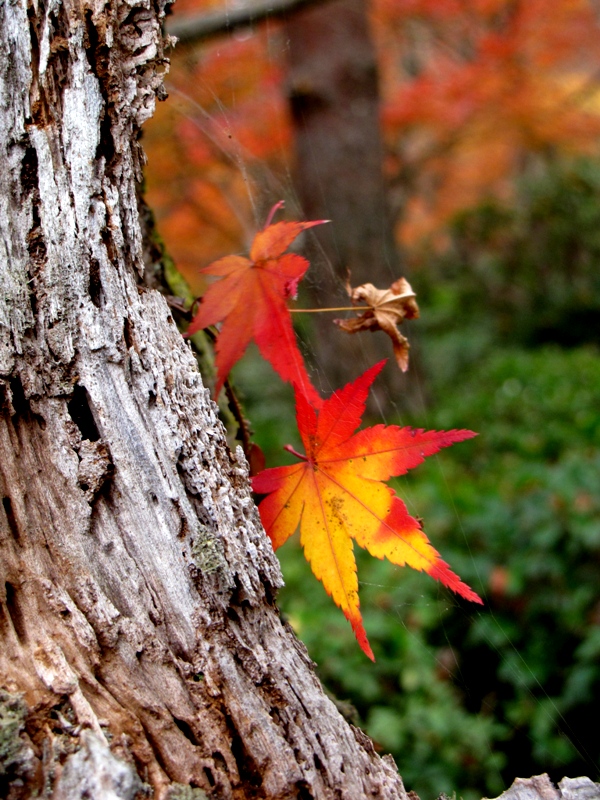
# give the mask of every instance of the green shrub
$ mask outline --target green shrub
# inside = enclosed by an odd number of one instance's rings
[[[549,771],[555,778],[583,773],[597,779],[600,745],[593,722],[600,710],[600,602],[598,592],[600,567],[600,354],[592,348],[567,351],[551,347],[532,352],[514,349],[489,356],[477,373],[467,370],[459,382],[447,387],[428,415],[427,426],[446,428],[472,426],[481,432],[477,439],[455,446],[396,483],[397,490],[407,501],[411,512],[424,518],[427,533],[456,571],[486,599],[482,610],[456,599],[426,576],[358,554],[364,622],[378,661],[372,666],[360,652],[345,620],[313,578],[296,542],[279,550],[287,584],[280,597],[283,610],[305,642],[328,688],[357,709],[362,724],[386,752],[393,752],[407,785],[425,798],[455,791],[464,798],[497,794],[516,777]]]
[[[418,252],[410,254],[415,272],[413,276],[423,308],[435,310],[433,316],[427,313],[424,323],[428,328],[455,330],[458,336],[470,326],[478,341],[484,330],[497,340],[533,346],[552,342],[567,346],[600,341],[598,318],[600,311],[600,165],[597,160],[580,158],[571,161],[557,160],[548,165],[542,174],[537,171],[519,182],[514,200],[510,205],[491,200],[458,216],[450,226],[448,247],[441,255],[434,253],[425,242]]]

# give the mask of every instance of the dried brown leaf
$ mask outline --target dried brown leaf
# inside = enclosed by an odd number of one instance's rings
[[[384,332],[391,338],[395,357],[402,372],[408,370],[408,358],[409,344],[407,339],[399,332],[398,327],[404,320],[418,318],[419,312],[415,294],[406,278],[399,278],[387,289],[377,289],[373,284],[367,283],[354,288],[346,286],[353,304],[364,303],[370,307],[354,319],[333,320],[341,329],[349,333],[355,333],[367,330],[373,332],[380,330]]]

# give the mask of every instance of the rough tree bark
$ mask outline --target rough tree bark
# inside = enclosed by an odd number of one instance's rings
[[[133,798],[153,789],[157,798],[214,796],[221,798],[407,798],[392,759],[379,759],[367,737],[345,722],[319,685],[304,647],[279,616],[273,599],[282,579],[252,502],[244,459],[227,451],[222,430],[189,349],[180,336],[162,296],[143,286],[143,242],[135,194],[141,175],[140,125],[151,115],[166,65],[160,28],[165,0],[9,0],[0,4],[0,518],[0,795],[8,797]]]
[[[509,789],[502,794],[497,800],[600,800],[600,784],[593,782],[589,777],[569,778],[563,778],[556,787],[550,780],[548,775],[544,773],[527,779],[517,778]]]

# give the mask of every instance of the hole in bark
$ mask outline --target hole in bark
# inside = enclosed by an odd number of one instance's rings
[[[6,414],[10,413],[10,406],[9,391],[7,385],[4,383],[0,383],[0,412]]]
[[[128,350],[133,347],[132,328],[131,324],[128,318],[125,318],[124,321],[123,336],[124,334],[125,343]]]
[[[62,9],[58,8],[58,12],[54,10],[50,11],[49,17],[51,24],[54,29],[55,36],[59,36],[64,39],[64,38],[68,37],[70,29],[68,24],[66,12]]]
[[[230,611],[234,616],[230,616],[230,620],[239,622],[239,617],[234,608],[235,607],[239,608],[242,613],[246,612],[251,609],[251,604],[247,598],[246,593],[237,577],[236,576],[234,587],[231,594],[228,615]]]
[[[27,197],[30,193],[38,188],[38,164],[37,153],[34,147],[27,146],[21,164],[21,183],[23,190],[23,195]]]
[[[115,154],[114,140],[112,134],[112,130],[110,116],[106,110],[100,124],[100,141],[97,150],[97,158],[103,156],[105,157],[107,165],[111,163]]]
[[[3,497],[2,502],[7,519],[9,527],[15,541],[19,542],[21,541],[20,532],[14,512],[11,500],[9,497]]]
[[[207,767],[204,767],[204,772],[208,782],[211,787],[215,786],[216,782],[213,773],[211,769]]]
[[[200,744],[190,725],[184,720],[173,717],[175,723],[179,729],[188,740],[195,746],[199,746]]]
[[[83,440],[98,441],[100,437],[90,406],[88,394],[85,388],[81,384],[76,384],[73,391],[73,397],[68,403],[68,410],[71,417],[79,429]]]
[[[18,593],[16,588],[10,583],[6,581],[5,585],[6,599],[6,604],[7,610],[12,622],[12,624],[18,639],[22,642],[26,640],[26,630],[22,611],[17,597]]]
[[[218,769],[226,773],[227,771],[227,763],[222,753],[217,751],[212,753],[212,758],[216,765]]]
[[[229,620],[238,624],[240,624],[240,618],[237,612],[231,607],[230,606],[227,610],[227,616]]]
[[[40,415],[33,412],[26,397],[21,383],[18,378],[9,379],[10,395],[10,402],[12,406],[12,415],[15,419],[14,426],[20,441],[22,444],[24,432],[22,426],[16,424],[17,420],[22,420],[26,423],[36,422],[42,431],[46,429],[46,423],[44,418]]]
[[[117,262],[118,254],[109,228],[106,227],[101,230],[101,237],[102,241],[105,246],[109,260],[112,263]]]
[[[94,258],[90,259],[89,276],[89,294],[93,304],[99,309],[102,292],[102,285],[100,275],[100,264],[98,260]]]
[[[259,577],[261,581],[265,595],[265,599],[268,605],[272,607],[276,607],[276,601],[277,590],[271,583],[270,579],[263,573],[259,571]]]
[[[36,319],[37,317],[37,300],[35,295],[32,291],[29,294],[30,309],[31,308],[33,318]],[[28,333],[30,333],[29,330]]]
[[[314,796],[310,790],[310,788],[306,782],[303,780],[296,783],[297,792],[297,796],[298,800],[314,800]]]
[[[29,413],[29,404],[26,399],[21,383],[18,379],[14,378],[9,381],[11,393],[11,403],[13,407],[15,415],[23,417],[27,417]]]
[[[122,24],[124,26],[130,25],[136,28],[138,24],[138,20],[141,15],[141,8],[135,7],[137,8],[132,9],[127,16]]]
[[[246,749],[242,739],[231,723],[229,726],[231,737],[231,751],[237,765],[240,778],[256,789],[262,786],[262,775],[256,764]]]

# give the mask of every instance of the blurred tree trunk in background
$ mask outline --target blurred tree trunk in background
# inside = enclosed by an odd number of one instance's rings
[[[322,6],[301,10],[290,16],[286,24],[289,53],[288,90],[294,129],[296,156],[294,183],[304,217],[308,219],[330,219],[331,223],[314,231],[312,235],[318,244],[310,253],[312,268],[306,280],[312,281],[311,301],[318,307],[345,306],[349,302],[344,288],[349,271],[353,287],[369,281],[381,288],[386,287],[401,274],[388,207],[383,168],[383,150],[379,116],[379,93],[376,55],[371,37],[365,0],[333,0]],[[329,384],[324,389],[336,388],[378,359],[391,356],[384,337],[351,337],[333,330],[331,320],[335,315],[319,315],[316,359]],[[388,387],[398,390],[404,381],[395,371],[388,369]]]
[[[383,151],[379,117],[379,96],[377,63],[364,0],[334,0],[319,7],[298,11],[289,17],[286,28],[289,45],[289,97],[293,120],[296,153],[295,186],[303,211],[309,219],[328,218],[332,224],[314,232],[331,269],[320,287],[330,295],[338,294],[350,269],[354,286],[367,281],[382,283],[397,275],[398,261],[388,210],[382,166]]]
[[[13,800],[52,795],[54,800],[188,797],[251,798],[407,797],[391,758],[379,759],[368,737],[345,722],[321,688],[306,651],[280,617],[273,599],[281,582],[279,567],[252,502],[245,461],[227,451],[224,434],[189,348],[180,335],[162,295],[143,284],[144,248],[136,191],[142,176],[141,125],[152,114],[166,66],[160,25],[165,3],[145,0],[65,1],[38,5],[18,0],[0,4],[0,651],[0,796]]]

